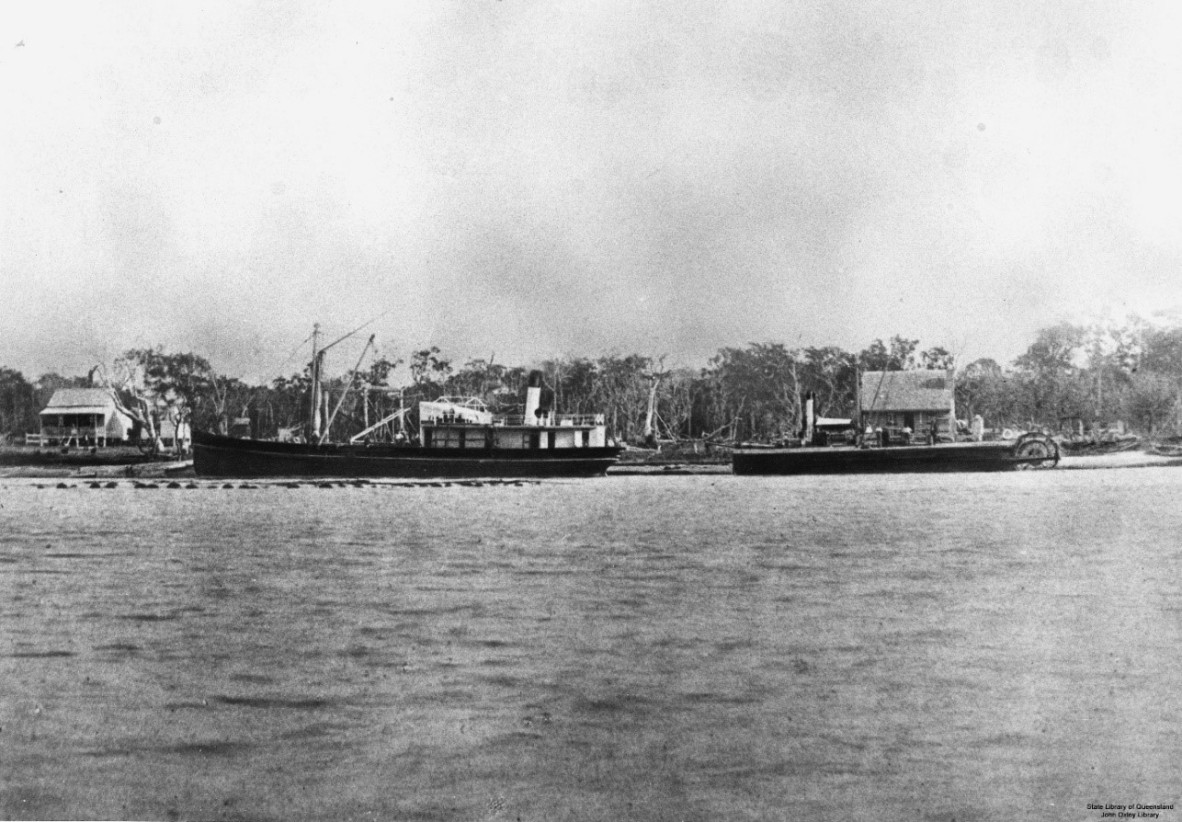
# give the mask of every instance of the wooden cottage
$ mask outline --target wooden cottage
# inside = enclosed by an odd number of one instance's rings
[[[955,440],[956,424],[955,420],[954,375],[953,370],[910,370],[906,371],[870,371],[862,373],[859,387],[860,395],[861,424],[866,427],[888,431],[892,439],[909,431],[913,441],[928,439],[934,432],[937,439]]]
[[[46,407],[40,413],[40,443],[46,445],[68,444],[102,446],[124,442],[131,433],[133,424],[131,419],[117,410],[113,398],[102,388],[63,388],[55,391]]]

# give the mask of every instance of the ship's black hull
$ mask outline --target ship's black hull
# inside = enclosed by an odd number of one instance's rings
[[[587,477],[602,475],[616,462],[620,449],[615,447],[540,449],[459,449],[427,448],[409,445],[363,445],[286,443],[232,438],[200,432],[193,432],[194,471],[198,476],[244,478],[284,477],[403,478]]]
[[[1058,452],[1042,452],[1025,449],[1010,442],[990,442],[866,448],[855,447],[766,449],[736,450],[733,455],[734,474],[761,475],[876,473],[925,473],[1010,471],[1028,467],[1041,467],[1058,462]]]

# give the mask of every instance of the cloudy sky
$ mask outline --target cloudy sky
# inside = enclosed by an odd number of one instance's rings
[[[479,356],[519,364],[557,355],[668,354],[670,364],[701,365],[717,348],[761,341],[856,348],[897,333],[973,357],[1013,358],[1039,328],[1058,321],[1182,307],[1182,11],[1176,2],[814,2],[554,2],[550,0],[403,0],[397,3],[243,2],[9,3],[0,12],[0,361],[27,374],[78,373],[135,345],[203,353],[220,371],[257,380],[298,370],[290,355],[318,321],[332,335],[372,320],[381,351],[392,356],[432,343],[459,362]]]

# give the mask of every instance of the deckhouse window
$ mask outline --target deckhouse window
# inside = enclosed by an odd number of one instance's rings
[[[440,448],[459,448],[463,447],[463,430],[447,429],[432,429],[426,440],[428,446]]]

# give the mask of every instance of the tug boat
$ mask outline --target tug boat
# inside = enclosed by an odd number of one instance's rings
[[[559,415],[540,406],[542,377],[539,371],[530,372],[523,414],[519,417],[493,414],[480,399],[449,397],[418,404],[419,426],[416,440],[388,443],[364,442],[365,436],[396,417],[405,415],[405,409],[358,433],[347,442],[322,441],[319,388],[324,349],[316,353],[314,341],[310,435],[304,443],[240,438],[193,431],[193,463],[196,476],[236,478],[295,477],[340,478],[491,478],[586,477],[602,475],[617,462],[622,449],[607,439],[604,415]]]
[[[450,398],[418,403],[420,424],[417,442],[370,444],[362,442],[286,442],[236,438],[197,431],[193,432],[194,471],[200,477],[481,478],[528,477],[586,477],[602,475],[617,462],[621,448],[608,444],[603,415],[558,415],[539,409],[540,375],[536,371],[527,390],[526,415],[517,418],[492,415],[479,400]]]

